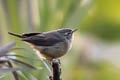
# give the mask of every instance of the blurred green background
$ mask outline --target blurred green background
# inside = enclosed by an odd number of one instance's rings
[[[15,51],[16,54],[26,56],[32,59],[28,60],[23,60],[38,67],[42,67],[42,69],[38,70],[31,70],[19,72],[20,78],[22,80],[47,80],[49,73],[44,66],[41,61],[37,61],[33,59],[38,59],[38,58],[34,51],[26,44],[20,41],[20,39],[8,35],[8,32],[12,32],[22,34],[20,33],[35,32],[41,32],[46,31],[63,28],[77,28],[80,30],[75,34],[75,38],[73,41],[73,45],[72,50],[68,52],[65,56],[61,58],[62,68],[62,76],[63,80],[120,80],[120,58],[119,60],[120,54],[120,0],[0,0],[0,45],[4,45],[16,40],[18,42],[17,43],[16,47],[25,48],[26,50],[27,51],[21,50]],[[2,74],[5,76],[0,80],[13,80],[13,76],[9,73],[7,74]]]

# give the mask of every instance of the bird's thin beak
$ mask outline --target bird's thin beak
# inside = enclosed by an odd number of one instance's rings
[[[75,29],[71,32],[73,33],[77,31],[79,29]]]

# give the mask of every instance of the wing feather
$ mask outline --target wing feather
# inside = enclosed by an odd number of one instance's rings
[[[25,33],[21,35],[24,37],[28,37],[40,34],[42,33]]]
[[[55,34],[50,34],[52,35],[48,34],[50,35],[46,34],[35,34],[37,35],[33,35],[29,37],[23,38],[23,41],[25,41],[33,44],[39,46],[51,46],[59,42],[63,41],[63,39],[59,37],[59,36]],[[27,34],[27,36],[28,36],[28,35]]]

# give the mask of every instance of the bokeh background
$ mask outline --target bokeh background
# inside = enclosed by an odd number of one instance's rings
[[[63,80],[120,80],[120,0],[0,0],[0,46],[3,45],[10,43],[14,41],[18,41],[16,47],[23,48],[27,49],[25,50],[20,50],[14,51],[14,53],[20,55],[30,57],[28,58],[32,58],[28,60],[22,60],[33,65],[37,67],[42,67],[42,69],[34,70],[30,70],[19,72],[20,78],[20,80],[47,80],[49,73],[44,66],[41,61],[38,61],[34,59],[39,59],[33,50],[26,44],[20,41],[20,39],[8,35],[8,32],[12,32],[22,34],[20,33],[35,32],[40,32],[58,29],[63,28],[77,28],[80,30],[79,31],[75,33],[75,38],[73,41],[73,46],[71,50],[65,56],[61,58],[62,68],[62,76]],[[13,76],[9,73],[7,74],[0,74],[5,76],[0,80],[13,80]]]

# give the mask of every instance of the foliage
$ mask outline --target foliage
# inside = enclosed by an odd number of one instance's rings
[[[0,66],[1,70],[0,68],[0,74],[4,74],[10,72],[12,72],[13,76],[14,76],[15,80],[19,80],[19,79],[18,75],[16,71],[19,71],[26,70],[28,66],[28,68],[37,69],[31,65],[19,60],[13,58],[16,57],[14,58],[19,57],[23,58],[25,57],[14,55],[7,54],[13,49],[13,48],[16,44],[16,42],[14,42],[6,46],[1,47],[3,46],[0,46]],[[25,65],[25,66],[17,68],[13,67],[12,62],[12,61],[18,63]],[[9,68],[4,68],[7,67]],[[11,56],[13,57],[10,57]]]
[[[89,15],[86,17],[81,25],[82,26],[81,29],[82,32],[85,32],[93,35],[104,40],[111,41],[116,41],[120,40],[119,33],[120,35],[120,14],[119,16],[120,12],[119,13],[120,4],[119,6],[120,1],[118,0],[112,1],[114,0],[96,0],[96,3],[94,3],[89,11]]]

